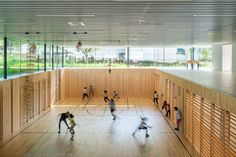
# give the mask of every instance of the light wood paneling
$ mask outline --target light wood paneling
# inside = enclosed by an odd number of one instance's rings
[[[55,81],[55,75],[51,75],[51,72],[47,72],[45,73],[33,74],[12,79],[0,81],[0,145],[4,144],[5,142],[13,137],[23,129],[36,120],[50,109],[52,103],[51,98],[56,94],[50,92],[55,90],[56,84],[51,82],[51,80]]]
[[[21,115],[19,114],[21,114],[20,109],[21,93],[21,78],[17,78],[12,80],[12,95],[14,95],[14,99],[12,99],[13,103],[12,114],[13,115],[15,116],[12,116],[13,120],[13,125],[12,123],[13,128],[13,132],[18,132],[20,129],[20,119]]]
[[[62,98],[59,100],[64,100],[65,98],[66,93],[65,95],[66,92],[65,87],[66,87],[65,80],[65,71],[67,70],[62,69],[61,71],[60,69],[60,75],[61,83],[61,87],[60,91],[61,89],[61,94],[60,98]]]
[[[172,105],[178,106],[183,116],[182,127],[184,132],[183,133],[191,144],[191,145],[200,155],[205,157],[212,156],[216,156],[223,157],[225,156],[234,157],[236,153],[236,126],[236,119],[235,108],[232,107],[236,105],[235,97],[229,95],[222,92],[217,89],[211,89],[202,85],[195,83],[162,71],[156,70],[156,74],[159,75],[161,80],[166,80],[166,84],[162,90],[167,101]],[[169,119],[173,124],[175,123],[174,118]],[[177,100],[173,102],[173,96],[174,98],[177,94]],[[182,129],[177,133],[182,136]],[[176,94],[173,93],[178,88]],[[184,140],[183,136],[181,139]],[[174,112],[173,107],[172,110]],[[173,87],[176,86],[177,88]]]
[[[93,85],[95,92],[95,97],[102,97],[103,90],[107,90],[110,96],[115,89],[120,95],[122,97],[152,97],[152,94],[155,88],[154,81],[154,69],[112,69],[111,75],[107,69],[67,69],[63,74],[65,78],[65,86],[62,88],[65,88],[65,98],[80,98],[82,95],[82,89],[85,87],[89,88],[90,85]]]
[[[185,96],[185,100],[181,108],[178,106],[183,114],[183,120],[182,122],[184,130],[184,134],[188,140],[191,144],[191,145],[197,152],[203,156],[217,156],[221,157],[225,156],[234,157],[236,153],[235,151],[236,145],[236,123],[235,114],[229,112],[217,106],[208,100],[203,98],[196,94],[190,91],[186,90]],[[167,96],[170,97],[172,94],[170,90],[171,89],[170,84],[173,85],[173,84],[169,82],[167,88],[169,92]],[[177,99],[183,99],[182,98],[178,96]],[[172,123],[176,122],[172,119],[171,119]],[[181,140],[185,140],[182,137]],[[178,132],[181,134],[181,131]]]
[[[155,73],[161,76],[161,79],[167,79],[177,84],[178,87],[182,87],[180,88],[186,89],[195,93],[215,104],[221,108],[231,112],[232,113],[236,114],[236,106],[235,108],[236,101],[236,97],[233,96],[218,90],[219,89],[214,89],[189,81],[182,78],[168,73],[160,70],[156,69]],[[204,77],[203,75],[202,77]]]
[[[192,144],[193,147],[203,156],[216,156],[223,157],[225,156],[230,157],[234,157],[236,153],[236,142],[235,144],[236,138],[236,118],[235,120],[236,115],[224,110],[207,100],[203,98],[196,94],[191,93],[190,91],[186,91],[186,104],[185,108],[186,108],[184,115],[185,115],[185,131],[184,133],[188,139]]]
[[[0,95],[1,93],[2,100],[0,101],[1,105],[0,104],[2,113],[1,111],[0,115],[1,113],[1,119],[0,121],[2,121],[1,124],[2,125],[1,127],[2,133],[0,133],[3,139],[10,136],[12,131],[12,119],[11,108],[12,110],[11,102],[12,98],[11,97],[11,81],[7,80],[3,81],[2,80],[1,85],[2,89]]]

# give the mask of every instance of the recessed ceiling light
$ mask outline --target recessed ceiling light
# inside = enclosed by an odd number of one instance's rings
[[[77,34],[77,32],[73,32],[73,34]]]
[[[43,14],[39,14],[34,16],[41,17],[95,17],[95,15],[91,14],[83,14],[79,15],[65,14],[58,14],[52,15],[54,14],[47,15]]]
[[[39,35],[40,33],[41,32],[37,32],[35,33]]]
[[[30,32],[26,32],[24,33],[28,35],[29,33]]]
[[[131,37],[127,39],[129,40],[137,40],[139,38],[135,37],[131,38]]]
[[[71,22],[66,23],[72,26],[76,25],[75,24]]]
[[[141,19],[140,18],[139,23],[145,23],[147,21],[143,19]]]
[[[85,23],[81,22],[80,21],[81,26],[85,26]]]
[[[98,42],[101,44],[107,44],[109,42],[103,41]]]

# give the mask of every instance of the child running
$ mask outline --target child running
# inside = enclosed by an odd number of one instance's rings
[[[71,140],[72,142],[74,139],[74,135],[75,133],[74,128],[76,124],[74,120],[74,115],[73,114],[69,114],[69,119],[70,123],[71,127],[70,125]]]
[[[148,130],[148,128],[153,128],[151,126],[147,125],[146,121],[149,119],[146,117],[141,117],[140,116],[141,120],[140,124],[137,128],[133,133],[132,135],[135,136],[135,133],[138,131],[140,131],[140,129],[145,129],[146,131],[146,137],[149,137]]]
[[[85,97],[89,98],[89,97],[87,93],[87,87],[84,87],[82,94],[83,94],[83,98],[82,99],[86,98]]]
[[[113,99],[111,99],[109,103],[110,110],[111,112],[112,117],[113,115],[113,120],[116,120],[117,117],[114,113],[116,109],[115,103]]]

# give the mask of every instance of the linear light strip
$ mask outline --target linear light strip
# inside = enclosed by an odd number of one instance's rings
[[[31,23],[17,22],[3,22],[5,23],[1,23],[1,25],[7,25],[5,24],[16,25],[33,25],[38,23],[33,22],[35,23]]]
[[[85,26],[85,23],[84,22],[80,22],[81,26]]]
[[[222,15],[217,14],[219,15],[216,14],[214,15],[192,15],[195,17],[235,17],[236,15],[231,15],[225,14],[226,15],[222,14]]]
[[[46,15],[41,14],[37,15],[34,16],[38,17],[95,17],[95,15],[93,14],[89,14],[85,15],[87,14],[81,15],[83,14],[79,15],[58,15],[60,14],[56,15]]]

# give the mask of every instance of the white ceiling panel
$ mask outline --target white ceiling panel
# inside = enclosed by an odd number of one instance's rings
[[[150,1],[118,0],[44,0],[37,1],[33,0],[0,0],[0,34],[10,37],[8,38],[33,40],[67,42],[73,43],[79,40],[86,42],[87,45],[100,45],[100,43],[105,43],[109,46],[125,46],[129,45],[136,46],[156,46],[179,45],[204,44],[221,43],[227,43],[231,42],[236,30],[236,0],[171,0],[154,0]],[[24,32],[29,32],[28,36]],[[40,31],[40,35],[35,33]]]

